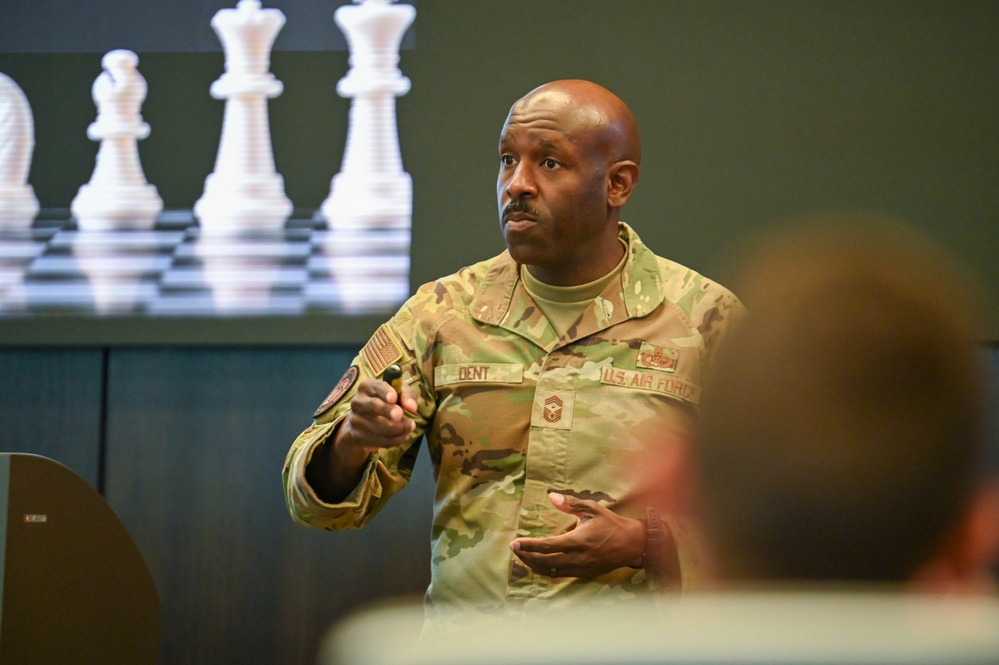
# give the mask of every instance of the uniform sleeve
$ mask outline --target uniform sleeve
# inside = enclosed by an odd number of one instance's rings
[[[649,516],[647,523],[648,542],[646,556],[646,568],[650,582],[656,590],[669,592],[694,589],[701,583],[704,546],[696,525],[689,517],[673,515]],[[702,338],[704,350],[701,360],[700,377],[705,375],[718,348],[728,331],[742,319],[746,311],[738,297],[726,288],[708,279],[699,276],[694,280],[680,282],[696,285],[683,298],[690,308],[690,319]]]
[[[701,535],[694,522],[689,519],[660,515],[654,508],[648,507],[645,521],[646,527],[646,548],[644,566],[649,584],[654,591],[665,593],[678,593],[696,590],[702,585],[704,543]]]
[[[426,390],[418,386],[418,413],[412,416],[418,425],[407,441],[401,445],[376,451],[369,456],[358,485],[343,501],[335,504],[327,503],[320,499],[305,478],[305,471],[316,449],[334,437],[338,428],[350,413],[351,403],[361,380],[371,377],[380,377],[391,363],[401,364],[408,383],[421,383],[413,351],[400,334],[399,318],[406,318],[398,316],[380,327],[356,357],[344,375],[317,410],[312,424],[295,439],[286,457],[282,474],[286,503],[293,519],[302,524],[328,530],[360,528],[376,515],[392,496],[404,487],[410,478],[419,448],[419,443],[426,426],[433,413],[433,405],[428,402]]]
[[[721,286],[714,283],[709,283],[706,297],[701,300],[692,314],[692,320],[696,323],[698,331],[702,337],[708,363],[713,355],[715,350],[729,329],[743,317],[745,309],[740,300],[730,291]]]

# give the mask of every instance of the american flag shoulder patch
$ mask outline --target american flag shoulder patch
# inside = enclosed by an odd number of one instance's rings
[[[387,324],[382,324],[359,353],[371,372],[371,376],[380,376],[389,365],[397,362],[403,358],[402,348],[393,329]]]

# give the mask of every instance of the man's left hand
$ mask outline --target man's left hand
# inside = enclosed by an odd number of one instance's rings
[[[621,516],[595,501],[580,499],[570,495],[552,492],[548,496],[558,510],[575,516],[578,522],[571,530],[560,535],[542,538],[517,538],[510,543],[511,550],[534,572],[553,577],[573,577],[591,579],[620,567],[641,567],[644,561],[645,539],[645,524],[640,520]]]

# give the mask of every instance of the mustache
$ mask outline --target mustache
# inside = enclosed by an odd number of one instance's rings
[[[528,203],[522,199],[512,199],[503,209],[502,215],[504,218],[513,213],[521,213],[536,217],[540,215],[540,213],[528,205]]]

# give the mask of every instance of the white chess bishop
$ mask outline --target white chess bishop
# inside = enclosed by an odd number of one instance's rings
[[[206,179],[204,193],[193,207],[203,232],[234,232],[282,228],[292,212],[292,203],[285,194],[283,178],[275,171],[266,100],[281,95],[284,86],[268,70],[273,42],[287,19],[279,9],[262,9],[260,0],[240,0],[235,9],[221,9],[210,22],[222,42],[225,53],[225,72],[209,89],[213,98],[226,100],[222,133],[214,171]]]
[[[33,118],[28,101],[20,87],[8,77],[0,73],[0,228],[25,228],[30,226],[39,209],[39,204],[31,186],[27,182],[34,145],[34,133]]]
[[[142,120],[140,111],[147,92],[147,82],[137,70],[138,56],[132,51],[119,49],[108,52],[102,59],[103,72],[96,78],[92,88],[92,95],[98,110],[97,120],[88,127],[88,138],[100,142],[94,171],[89,182],[81,187],[71,204],[71,210],[80,230],[95,231],[151,228],[164,205],[155,187],[147,182],[140,163],[137,141],[150,135],[150,126]]]
[[[412,5],[394,4],[389,0],[355,0],[356,6],[344,5],[335,11],[334,18],[346,36],[350,50],[350,70],[337,86],[338,95],[352,98],[346,147],[341,170],[332,180],[330,196],[321,205],[321,214],[333,229],[393,228],[406,229],[411,228],[412,206],[412,183],[410,175],[403,170],[397,130],[395,98],[410,91],[410,81],[398,68],[400,43],[406,30],[415,18],[416,10]]]

